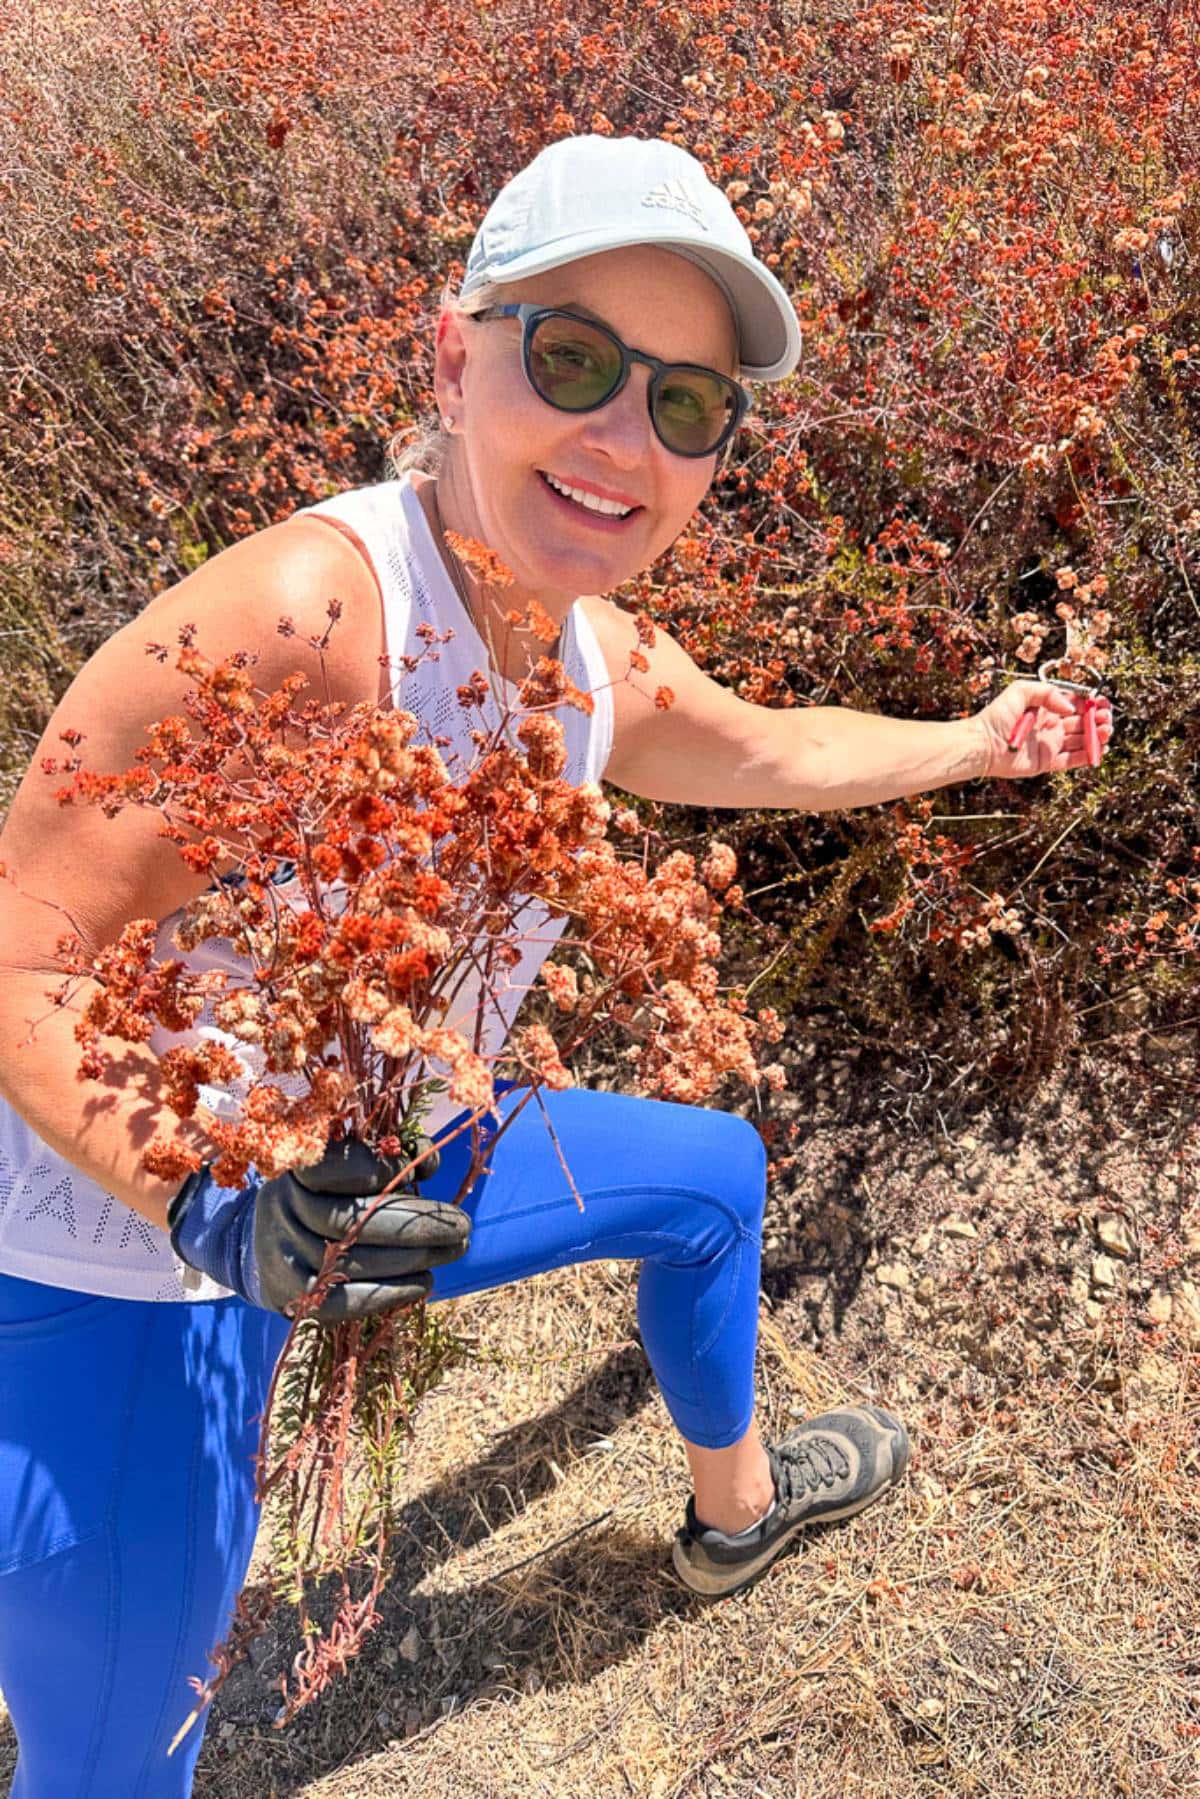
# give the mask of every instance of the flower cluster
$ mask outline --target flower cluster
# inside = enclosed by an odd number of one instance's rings
[[[76,936],[59,941],[64,969],[95,984],[76,1029],[85,1076],[108,1078],[104,1039],[144,1042],[156,1027],[194,1037],[161,1053],[168,1103],[180,1118],[195,1118],[202,1087],[234,1087],[256,1063],[239,1110],[204,1120],[216,1182],[240,1186],[252,1165],[265,1177],[319,1161],[330,1140],[351,1132],[385,1155],[411,1155],[397,1182],[410,1177],[419,1161],[413,1134],[434,1091],[445,1091],[468,1115],[456,1135],[493,1109],[497,1072],[529,1087],[527,1099],[572,1085],[571,1057],[606,1024],[629,1029],[637,1092],[697,1103],[727,1076],[779,1086],[782,1069],[757,1065],[757,1044],[777,1041],[783,1025],[770,1009],[752,1018],[740,993],[718,996],[721,898],[740,903],[733,849],[713,842],[698,873],[694,857],[676,850],[651,870],[647,848],[623,853],[607,835],[613,810],[595,783],[570,783],[560,707],[593,708],[556,658],[541,655],[492,730],[482,728],[483,672],[459,690],[459,705],[480,717],[474,758],[455,781],[412,711],[302,703],[301,673],[270,694],[255,690],[246,652],[211,665],[185,626],[176,665],[194,684],[184,702],[200,733],[176,715],[154,724],[132,770],[100,776],[81,767],[78,732],[62,733],[72,752],[59,804],[152,807],[188,868],[205,874],[232,858],[236,868],[183,908],[171,941],[185,956],[213,938],[229,944],[243,975],[157,958],[160,920],[130,920],[116,943],[90,959]],[[296,1484],[308,1469],[324,1511],[323,1548],[342,1543],[341,1573],[363,1547],[353,1528],[338,1538],[348,1434],[378,1397],[363,1370],[410,1363],[421,1332],[392,1316],[331,1327],[332,1348],[285,1431],[270,1402],[262,1426],[278,1468],[260,1456],[260,1499],[283,1469]],[[460,984],[474,980],[482,1002],[494,1001],[504,973],[520,962],[520,916],[531,895],[574,930],[541,977],[555,1004],[551,1022],[528,1023],[488,1056],[477,1009],[461,1029],[447,1021]],[[371,1624],[370,1613],[340,1616],[324,1652],[313,1654],[291,1709],[307,1702]],[[303,1328],[324,1299],[340,1255],[386,1193],[365,1209],[295,1310],[281,1369],[301,1341],[317,1354]],[[162,1179],[179,1180],[201,1160],[197,1148],[156,1137],[142,1153],[143,1166]],[[461,1200],[512,1119],[494,1133],[475,1132]],[[387,1537],[382,1514],[370,1539],[378,1578]],[[483,547],[462,542],[492,580],[500,567]],[[206,1005],[225,1041],[193,1031]],[[553,624],[535,604],[525,617],[543,640]],[[637,830],[628,811],[617,822],[623,840]],[[300,1575],[314,1572],[292,1544]],[[287,1077],[301,1077],[302,1092],[285,1091]],[[293,1525],[304,1509],[295,1485]]]

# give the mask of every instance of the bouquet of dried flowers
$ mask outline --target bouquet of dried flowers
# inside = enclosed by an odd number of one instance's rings
[[[202,1087],[245,1088],[248,1059],[259,1067],[235,1117],[202,1114],[217,1184],[241,1186],[252,1164],[266,1178],[319,1161],[329,1144],[349,1132],[404,1166],[338,1244],[331,1244],[312,1291],[296,1302],[261,1424],[255,1496],[283,1498],[266,1573],[242,1591],[211,1681],[192,1676],[198,1702],[171,1745],[173,1750],[284,1598],[297,1605],[305,1644],[281,1686],[280,1727],[324,1689],[380,1619],[376,1604],[388,1572],[395,1489],[415,1403],[466,1347],[423,1306],[329,1326],[313,1318],[368,1217],[417,1169],[430,1140],[419,1132],[434,1095],[448,1091],[472,1140],[460,1204],[517,1111],[497,1131],[486,1124],[501,1074],[541,1108],[572,1191],[575,1187],[540,1093],[571,1086],[570,1058],[613,1021],[634,1038],[633,1091],[699,1103],[726,1074],[781,1086],[782,1069],[757,1065],[756,1043],[777,1041],[783,1026],[769,1007],[750,1017],[740,990],[718,999],[720,894],[739,902],[733,850],[713,842],[701,866],[678,850],[649,871],[649,836],[629,855],[606,836],[613,810],[596,785],[564,781],[565,735],[554,708],[594,706],[553,657],[541,656],[492,730],[484,729],[485,671],[457,690],[460,705],[478,714],[471,765],[452,780],[438,749],[450,740],[417,741],[421,721],[406,710],[299,700],[308,678],[296,671],[272,694],[255,689],[249,651],[211,665],[186,625],[176,665],[195,683],[184,704],[198,731],[173,714],[152,726],[131,770],[103,775],[81,768],[78,731],[60,733],[71,754],[43,768],[73,776],[58,802],[155,808],[187,866],[201,874],[234,857],[240,886],[221,879],[184,909],[173,942],[185,952],[211,938],[227,939],[248,969],[243,978],[154,956],[160,920],[132,919],[113,944],[90,956],[78,930],[59,938],[58,956],[69,977],[50,997],[65,1005],[78,975],[98,984],[74,1030],[82,1049],[79,1076],[103,1082],[111,1071],[102,1041],[192,1031],[206,1005],[220,1030],[162,1053],[173,1111],[195,1120]],[[489,1059],[480,1033],[505,971],[520,962],[521,916],[531,897],[572,926],[560,959],[541,965],[556,1024],[518,1028]],[[201,1160],[195,1152],[155,1138],[141,1162],[159,1178],[181,1181]],[[331,1573],[342,1582],[338,1612],[325,1634],[308,1612],[308,1591]],[[455,549],[489,584],[513,580],[486,546],[456,537]],[[445,1023],[465,979],[480,996],[469,1036]],[[558,628],[536,601],[506,618],[550,644]],[[321,661],[341,606],[331,600],[325,634],[307,640]],[[285,901],[273,876],[292,863],[297,897]],[[637,815],[626,809],[613,820],[619,835],[638,834]],[[305,1090],[289,1097],[277,1078],[298,1075]],[[651,645],[655,627],[640,614],[639,642]]]

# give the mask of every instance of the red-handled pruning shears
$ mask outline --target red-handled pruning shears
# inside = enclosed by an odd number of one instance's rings
[[[1097,767],[1101,758],[1101,752],[1096,713],[1103,689],[1096,685],[1088,685],[1051,675],[1047,671],[1060,665],[1063,658],[1055,658],[1042,663],[1038,670],[1038,680],[1085,696],[1082,705],[1082,720],[1085,749],[1089,765]],[[1008,748],[1015,749],[1020,747],[1033,727],[1037,708],[1032,706],[1022,714],[1008,743]]]

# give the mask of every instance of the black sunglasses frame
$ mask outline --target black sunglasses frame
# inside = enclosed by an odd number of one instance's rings
[[[671,453],[689,459],[718,456],[726,447],[754,405],[753,396],[743,385],[719,371],[697,364],[665,362],[639,349],[629,347],[609,328],[568,308],[548,307],[529,302],[491,306],[469,316],[477,321],[509,317],[517,317],[523,325],[522,360],[526,377],[535,393],[558,411],[581,414],[597,410],[611,402],[626,385],[635,363],[643,363],[652,370],[647,392],[647,402],[652,424],[658,438]],[[543,393],[534,380],[531,368],[530,351],[533,334],[539,320],[550,316],[567,317],[602,333],[616,345],[621,357],[620,373],[611,391],[590,407],[563,407]],[[655,397],[664,379],[675,371],[699,372],[716,378],[733,389],[736,409],[716,443],[708,449],[696,452],[682,450],[666,441],[654,416]]]

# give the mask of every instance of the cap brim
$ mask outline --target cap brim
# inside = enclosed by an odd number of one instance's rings
[[[593,231],[580,233],[515,258],[501,266],[492,265],[481,270],[461,289],[464,297],[482,282],[498,285],[512,283],[604,251],[650,244],[671,250],[713,275],[732,297],[739,324],[739,358],[742,376],[753,381],[770,382],[784,379],[798,366],[802,351],[801,332],[790,297],[771,271],[755,260],[724,249],[699,247],[694,236],[646,235],[627,233],[609,235]]]

